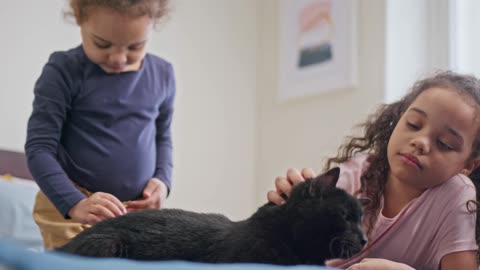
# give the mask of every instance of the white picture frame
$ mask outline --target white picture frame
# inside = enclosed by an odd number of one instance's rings
[[[356,84],[357,79],[356,22],[356,0],[279,0],[279,67],[278,78],[279,97],[281,101],[308,96],[324,92],[341,90],[347,88],[353,88]]]

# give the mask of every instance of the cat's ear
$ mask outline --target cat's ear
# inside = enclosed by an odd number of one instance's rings
[[[340,168],[338,167],[334,167],[325,173],[319,176],[321,182],[327,186],[331,187],[335,187],[338,181],[340,173]]]
[[[316,182],[320,180],[318,179],[311,179],[306,181],[308,181],[308,192],[306,197],[314,197],[316,196],[317,188]]]
[[[308,184],[308,195],[311,197],[316,197],[317,195],[318,190],[322,190],[321,186],[335,187],[339,177],[340,169],[337,167],[331,169],[325,173],[319,175],[315,178],[310,180]]]

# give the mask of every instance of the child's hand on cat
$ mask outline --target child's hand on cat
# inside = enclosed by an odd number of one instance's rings
[[[84,224],[88,224],[92,225],[96,223],[106,219],[115,217],[120,216],[127,213],[127,210],[120,200],[119,200],[114,196],[110,194],[101,192],[96,192],[89,197],[84,199],[79,202],[73,207],[69,210],[68,214],[72,220]]]
[[[287,176],[285,177],[280,176],[275,179],[275,185],[276,191],[268,191],[267,196],[268,201],[278,205],[285,203],[285,199],[281,197],[284,193],[287,197],[291,194],[292,187],[301,182],[305,181],[305,179],[314,178],[316,175],[313,170],[314,169],[308,168],[304,168],[300,173],[297,169],[291,168],[287,171]]]
[[[127,212],[134,212],[145,209],[159,209],[163,207],[168,193],[168,189],[165,183],[157,178],[151,178],[147,184],[143,192],[143,199],[128,202],[127,207]]]
[[[405,264],[400,263],[384,259],[377,259],[371,258],[373,259],[366,258],[368,259],[364,259],[360,262],[353,265],[346,269],[349,270],[415,270],[415,269]]]

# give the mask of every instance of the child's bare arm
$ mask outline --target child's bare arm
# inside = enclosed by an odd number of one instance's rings
[[[477,269],[476,258],[476,256],[475,251],[461,251],[463,252],[459,252],[451,253],[446,255],[441,259],[440,268],[441,270],[472,269],[472,270]]]
[[[400,263],[384,259],[370,259],[366,258],[368,259],[363,259],[362,261],[347,268],[347,270],[415,270],[415,269],[405,264]],[[457,268],[460,269],[464,269],[462,268]]]

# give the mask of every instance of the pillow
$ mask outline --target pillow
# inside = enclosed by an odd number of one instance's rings
[[[37,185],[34,181],[3,175],[0,179],[0,239],[12,239],[24,246],[30,249],[37,250],[43,250],[43,244],[40,232],[33,219],[32,214],[35,197],[40,188]]]

